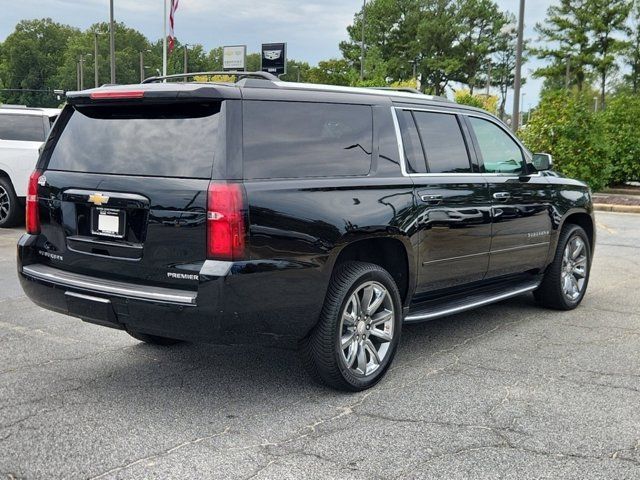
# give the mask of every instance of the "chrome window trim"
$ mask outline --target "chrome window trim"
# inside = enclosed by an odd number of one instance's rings
[[[416,108],[405,106],[400,106],[392,105],[391,110],[399,153],[401,172],[404,177],[456,177],[458,178],[468,176],[495,177],[519,177],[519,175],[504,173],[478,173],[474,172],[460,173],[408,173],[406,166],[407,162],[404,151],[404,146],[398,118],[397,110],[416,111],[454,115],[473,116],[491,122],[504,131],[514,140],[523,154],[523,157],[526,164],[528,158],[527,153],[528,151],[514,135],[490,117],[472,112],[450,111],[445,111],[441,109],[429,108]],[[526,176],[541,176],[540,172],[534,173]]]

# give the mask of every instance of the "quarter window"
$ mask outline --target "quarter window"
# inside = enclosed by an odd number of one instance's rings
[[[318,177],[367,175],[371,168],[373,135],[372,110],[370,106],[357,105],[290,102],[245,101],[243,110],[244,176],[249,179]]]
[[[522,151],[516,142],[502,129],[495,124],[486,120],[475,117],[468,117],[478,142],[486,173],[496,173],[519,174],[523,171],[524,159]]]
[[[0,117],[0,139],[5,140],[24,141],[43,142],[45,138],[44,124],[42,116],[38,115],[1,114]]]
[[[450,114],[414,111],[414,115],[426,157],[428,173],[471,173],[471,168],[468,152],[462,132],[456,116]]]

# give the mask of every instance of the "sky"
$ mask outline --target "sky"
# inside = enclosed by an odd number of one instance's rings
[[[354,13],[362,7],[362,0],[181,0],[176,16],[176,35],[181,42],[202,44],[206,50],[223,45],[247,44],[249,53],[259,51],[261,43],[287,41],[288,57],[303,60],[315,64],[320,60],[340,56],[338,43],[347,38],[346,27],[352,22]],[[18,20],[49,17],[56,21],[84,29],[99,21],[108,21],[109,0],[22,0],[18,1],[0,0],[0,41],[4,40],[13,30]],[[163,0],[114,0],[115,19],[142,32],[151,40],[162,38],[162,18]],[[543,20],[547,9],[554,0],[527,0],[525,15],[525,37],[536,39],[533,29],[535,23]],[[542,81],[529,78],[523,89],[525,109],[537,103]],[[496,0],[501,8],[516,14],[519,7],[519,0]],[[524,66],[523,76],[530,77],[531,71],[540,63],[530,62]]]

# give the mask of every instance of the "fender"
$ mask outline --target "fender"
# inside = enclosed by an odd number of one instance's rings
[[[406,256],[408,269],[407,288],[405,303],[408,304],[413,296],[415,290],[417,277],[417,257],[410,235],[399,229],[390,232],[390,227],[379,226],[379,229],[373,228],[369,228],[365,231],[359,230],[348,232],[339,239],[330,253],[325,264],[325,277],[328,284],[336,263],[342,252],[348,247],[356,243],[368,240],[372,240],[385,239],[397,241],[404,247],[404,252]]]

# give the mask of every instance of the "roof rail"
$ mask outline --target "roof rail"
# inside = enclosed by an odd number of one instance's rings
[[[367,87],[377,90],[385,90],[402,92],[418,94],[422,94],[424,93],[415,88],[407,87]]]
[[[274,75],[266,72],[224,71],[208,71],[204,72],[186,73],[161,76],[157,76],[146,78],[142,83],[142,84],[159,82],[164,80],[183,79],[199,76],[207,76],[207,77],[224,75],[229,76],[234,76],[238,77],[238,80],[249,77],[259,78],[271,81],[277,81],[280,79]]]
[[[25,105],[11,104],[0,104],[0,108],[22,109],[25,109],[30,108]]]

